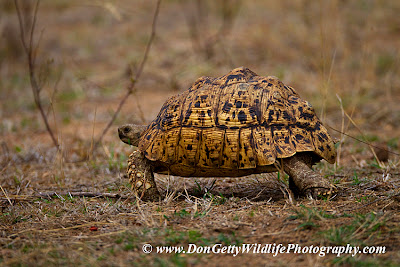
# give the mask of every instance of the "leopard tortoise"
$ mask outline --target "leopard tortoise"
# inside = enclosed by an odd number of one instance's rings
[[[122,141],[138,148],[129,157],[127,171],[132,187],[139,197],[146,200],[157,200],[160,196],[154,180],[154,172],[186,177],[236,177],[259,173],[272,172],[283,169],[289,176],[289,186],[296,194],[312,197],[332,194],[336,188],[310,168],[322,159],[334,164],[336,157],[335,145],[326,129],[321,123],[310,103],[301,99],[292,87],[285,85],[275,77],[261,77],[247,68],[240,67],[219,78],[201,77],[186,91],[170,98],[165,102],[156,118],[147,126],[127,124],[119,127],[118,132]]]

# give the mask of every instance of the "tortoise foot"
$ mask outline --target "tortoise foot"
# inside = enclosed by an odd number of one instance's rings
[[[136,196],[142,200],[147,201],[156,201],[160,199],[160,195],[157,189],[156,184],[154,180],[154,176],[150,166],[147,161],[148,161],[140,152],[134,151],[130,156],[128,163],[128,168],[127,173],[133,190]]]
[[[307,154],[297,155],[297,153],[294,157],[288,158],[284,160],[284,166],[285,171],[289,176],[289,187],[295,195],[300,196],[304,196],[315,199],[320,198],[330,198],[335,195],[337,191],[336,187],[332,185],[329,181],[324,178],[319,174],[311,169],[312,162],[311,157]]]
[[[301,191],[301,194],[309,198],[316,199],[326,198],[330,198],[334,197],[337,193],[338,190],[337,189],[335,186],[330,184],[329,187],[324,186],[322,187],[310,187],[305,189]]]

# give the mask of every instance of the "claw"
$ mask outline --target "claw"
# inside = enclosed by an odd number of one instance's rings
[[[324,187],[313,187],[307,188],[302,192],[307,198],[314,199],[323,198],[323,197],[332,199],[332,196],[335,195],[336,197],[337,189],[334,185],[331,185],[329,189]]]
[[[141,181],[137,181],[139,182],[136,182],[135,186],[136,188],[140,188],[141,187],[143,183]]]

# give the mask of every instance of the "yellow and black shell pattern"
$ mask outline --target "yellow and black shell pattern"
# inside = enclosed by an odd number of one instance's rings
[[[168,167],[174,175],[187,176],[203,176],[207,175],[222,176],[235,174],[239,175],[251,173],[251,169],[270,170],[262,167],[273,165],[277,159],[290,157],[299,152],[313,152],[318,159],[324,159],[331,163],[336,161],[336,151],[332,140],[326,129],[321,123],[311,105],[306,101],[301,99],[294,89],[285,85],[275,77],[263,77],[259,76],[247,68],[240,67],[219,78],[201,77],[186,91],[168,99],[162,107],[156,119],[152,121],[141,137],[139,144],[139,148],[149,160],[161,163]]]

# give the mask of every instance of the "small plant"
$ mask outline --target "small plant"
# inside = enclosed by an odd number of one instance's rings
[[[207,192],[204,196],[203,198],[210,198],[212,203],[216,205],[220,205],[224,204],[227,200],[227,198],[220,193],[219,195],[215,195],[211,193]]]
[[[365,202],[369,200],[371,197],[372,196],[366,195],[359,197],[355,196],[355,199],[356,201],[362,203],[360,202]]]
[[[196,188],[194,188],[194,194],[197,196],[199,196],[203,194],[202,188],[201,187],[198,181],[196,180],[195,179]]]
[[[17,187],[21,185],[21,180],[15,175],[14,174],[13,178],[15,186],[17,186]]]
[[[383,169],[383,167],[379,165],[379,164],[376,159],[375,157],[368,165],[375,168],[379,169]]]
[[[156,210],[156,212],[162,212],[163,209],[161,207],[157,207]]]
[[[254,210],[251,210],[249,213],[249,217],[254,217],[255,213]]]
[[[127,251],[132,250],[135,248],[134,244],[130,242],[129,242],[125,244],[123,248],[123,250]]]
[[[121,153],[117,156],[116,157],[115,152],[113,148],[112,147],[111,152],[108,158],[108,169],[111,171],[120,171],[126,169],[127,166],[126,165],[127,160],[126,156],[122,153]]]
[[[47,199],[39,199],[39,201],[43,201],[43,202],[48,204],[53,203],[53,199],[49,199],[45,198]]]
[[[298,219],[313,220],[319,220],[331,218],[336,218],[336,216],[328,213],[323,210],[319,210],[316,208],[310,208],[300,204],[300,208],[294,211],[296,214],[289,217],[290,220]]]
[[[195,243],[199,242],[202,238],[202,233],[197,230],[189,230],[188,233],[188,242],[191,243]]]
[[[120,245],[121,249],[125,251],[129,251],[134,249],[138,247],[139,246],[138,244],[140,241],[139,235],[135,233],[131,232],[125,232],[117,237],[114,242],[116,243],[114,244]],[[116,251],[115,250],[111,251],[112,252]]]
[[[234,232],[233,231],[231,235],[227,235],[220,233],[217,237],[215,242],[221,243],[225,245],[233,245],[240,246],[243,242],[242,240],[238,238]]]
[[[197,211],[195,212],[194,217],[195,218],[201,218],[206,216],[210,210],[211,208],[207,209],[205,209],[202,211],[201,212]]]
[[[315,222],[318,221],[323,221],[321,220],[336,218],[336,216],[328,213],[323,210],[319,210],[315,208],[311,208],[301,205],[300,208],[295,210],[295,214],[287,218],[290,220],[295,220],[300,219],[298,220],[304,221],[296,228],[299,229],[310,229],[319,227],[319,225]]]
[[[352,177],[353,183],[352,181],[352,185],[357,185],[361,184],[361,182],[358,177],[358,175],[356,171],[354,171],[354,173]]]
[[[281,172],[277,172],[277,177],[278,181],[283,183],[287,185],[289,185],[289,176],[286,174],[284,173],[282,176]]]
[[[107,256],[103,254],[104,255],[100,255],[97,259],[97,261],[102,261],[107,259]]]
[[[341,183],[342,179],[339,177],[335,178],[332,180],[333,185],[334,184],[337,185]]]
[[[195,180],[196,188],[194,188],[194,194],[197,196],[203,196],[201,197],[206,198],[208,193],[214,188],[216,180],[214,179],[212,183],[209,187],[204,187],[204,190],[201,186],[197,180]]]
[[[211,202],[216,205],[220,205],[224,204],[227,200],[227,198],[221,193],[218,194],[220,195],[215,195],[212,193],[211,192],[215,186],[216,180],[214,179],[209,187],[205,187],[204,190],[197,181],[195,181],[196,185],[196,187],[194,190],[194,194],[197,196],[202,196],[203,199],[211,199]]]
[[[186,232],[174,231],[176,230],[170,229],[165,229],[167,230],[163,233],[165,237],[164,238],[164,245],[168,246],[181,244],[186,240],[187,240],[188,233]]]
[[[364,215],[362,214],[355,215],[353,220],[350,224],[338,227],[334,227],[327,230],[319,233],[323,240],[328,240],[330,244],[335,245],[344,245],[348,244],[359,245],[364,245],[364,239],[370,240],[373,235],[377,233],[380,228],[385,225],[385,221],[383,216],[378,216],[372,212]]]
[[[184,218],[190,216],[190,212],[186,211],[186,209],[183,209],[177,212],[175,210],[174,215],[174,216],[181,217],[179,218]]]

